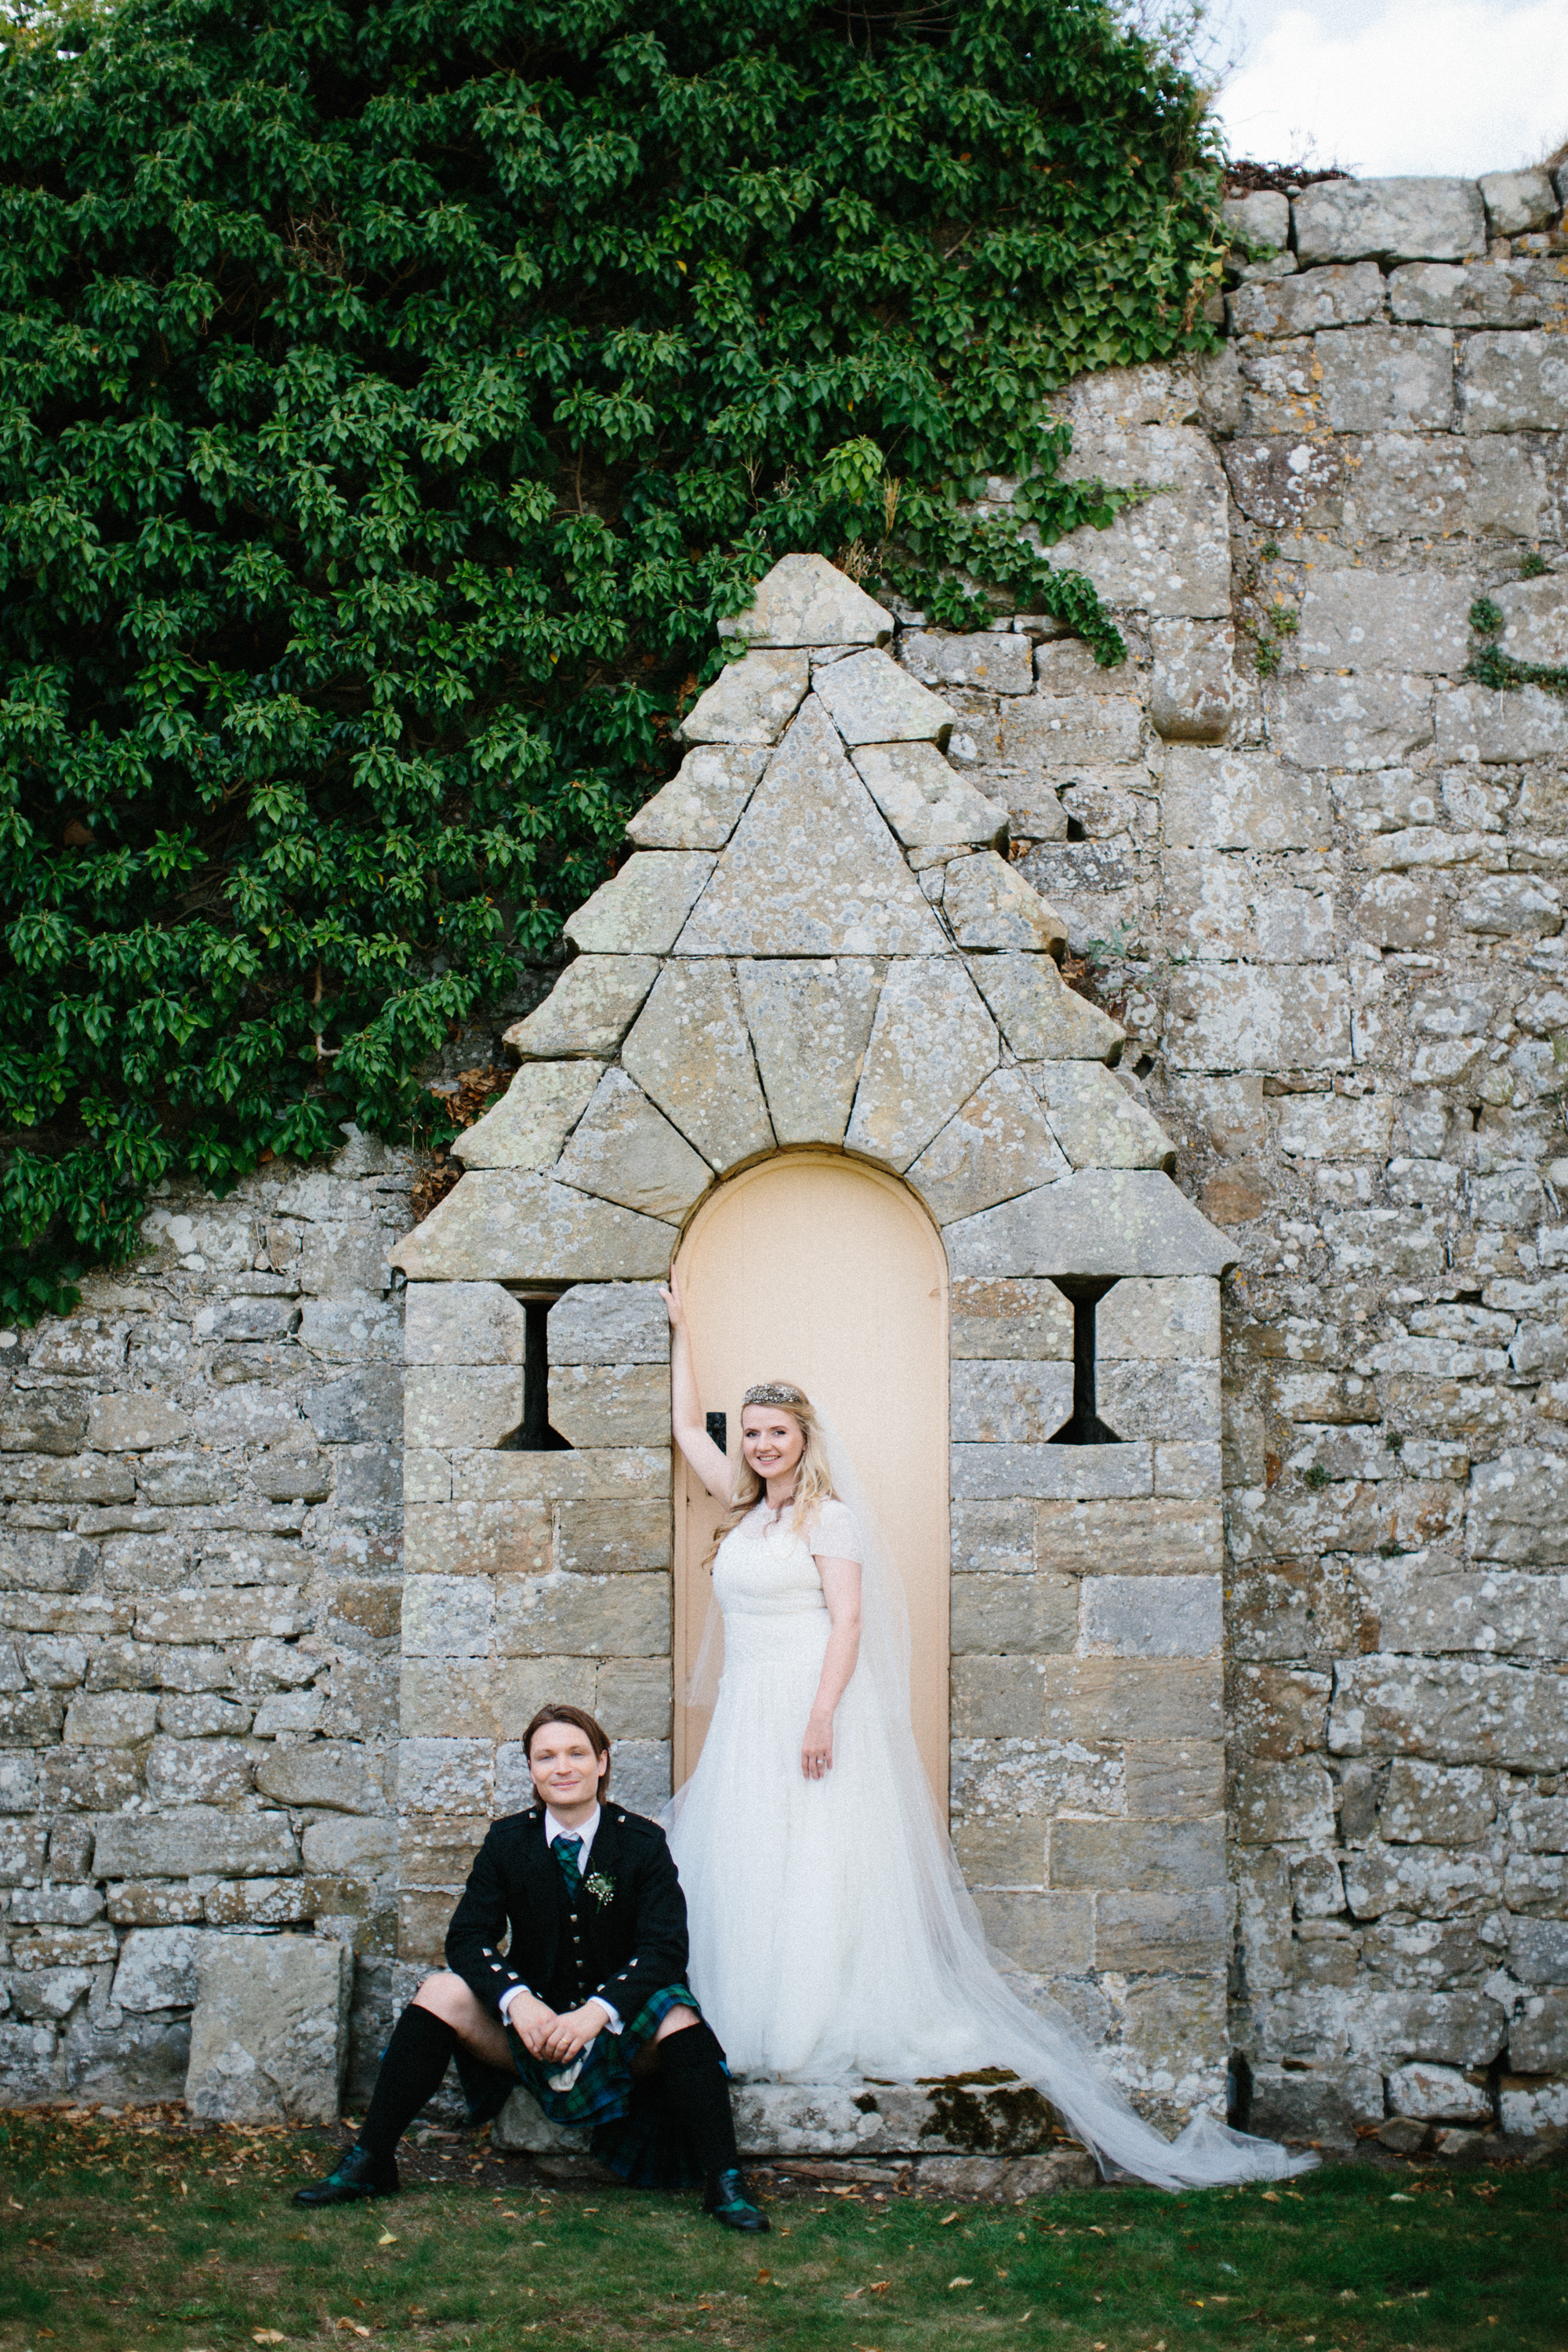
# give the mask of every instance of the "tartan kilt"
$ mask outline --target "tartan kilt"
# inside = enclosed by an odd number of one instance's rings
[[[678,1982],[655,1991],[618,2036],[605,2029],[589,2047],[582,2070],[568,2089],[555,2088],[550,2077],[564,2071],[558,2063],[534,2058],[510,2026],[505,2028],[518,2078],[552,2124],[589,2132],[592,2155],[630,2185],[673,2190],[700,2186],[701,2176],[689,2159],[681,2137],[669,2127],[658,2093],[658,2072],[633,2071],[636,2059],[654,2042],[659,2024],[673,2008],[684,2005],[700,2019],[701,2008],[687,1986]]]

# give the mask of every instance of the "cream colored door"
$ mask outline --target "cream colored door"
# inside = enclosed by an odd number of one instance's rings
[[[726,1412],[731,1461],[738,1461],[741,1400],[746,1387],[773,1378],[793,1381],[830,1412],[873,1500],[904,1581],[910,1616],[913,1718],[921,1756],[945,1817],[948,1772],[948,1403],[946,1264],[940,1237],[916,1200],[897,1181],[839,1154],[807,1151],[780,1155],[749,1170],[713,1193],[693,1221],[678,1257],[704,1411]],[[707,1728],[708,1712],[679,1704],[701,1640],[710,1596],[710,1576],[700,1565],[718,1514],[679,1457],[675,1486],[676,1642],[675,1784],[693,1769]]]

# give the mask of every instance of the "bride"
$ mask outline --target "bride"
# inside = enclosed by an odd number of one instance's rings
[[[683,1304],[674,1273],[663,1296],[670,1321],[674,1441],[708,1492],[726,1508],[711,1559],[715,1611],[722,1614],[722,1672],[701,1759],[669,1809],[669,1839],[689,1911],[690,1980],[735,2072],[816,2083],[858,2077],[910,2082],[1004,2066],[1038,2088],[1106,2164],[1172,2189],[1283,2176],[1312,2163],[1200,2115],[1173,2144],[1144,2122],[1105,2078],[1073,2022],[989,1950],[930,1794],[910,1723],[907,1629],[901,1588],[848,1459],[822,1416],[793,1383],[770,1381],[745,1391],[738,1467],[706,1433]],[[703,1658],[717,1647],[711,1617]]]

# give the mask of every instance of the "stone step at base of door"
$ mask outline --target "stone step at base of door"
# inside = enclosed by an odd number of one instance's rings
[[[747,2163],[828,2186],[923,2188],[936,2194],[1015,2198],[1093,2184],[1094,2160],[1068,2135],[1041,2095],[1016,2080],[969,2077],[911,2085],[867,2081],[816,2084],[739,2080],[734,2095],[737,2137]],[[586,2152],[586,2135],[549,2124],[528,2095],[519,2092],[491,2127],[492,2144],[500,2149],[535,2156],[542,2170],[563,2179],[599,2176]]]

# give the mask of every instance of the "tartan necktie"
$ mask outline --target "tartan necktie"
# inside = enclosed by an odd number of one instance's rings
[[[583,1841],[579,1838],[558,1834],[552,1842],[552,1850],[554,1853],[570,1895],[575,1895],[581,1884],[580,1859]]]

